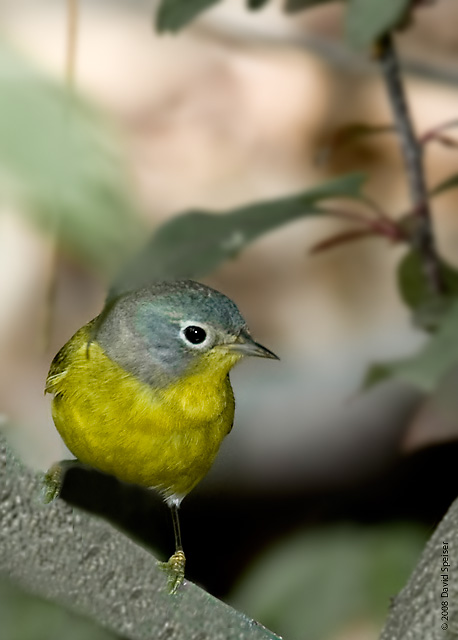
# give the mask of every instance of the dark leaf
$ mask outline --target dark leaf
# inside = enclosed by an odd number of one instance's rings
[[[439,295],[431,293],[425,275],[421,256],[417,250],[410,250],[402,260],[398,269],[398,282],[401,295],[404,301],[412,310],[415,323],[424,329],[436,333],[420,352],[412,357],[388,363],[379,363],[372,367],[366,375],[365,386],[370,386],[387,378],[394,377],[408,382],[425,391],[431,391],[445,374],[457,364],[458,360],[458,272],[441,259],[440,266],[440,275],[445,290]]]
[[[458,298],[458,272],[444,261],[440,261],[440,276],[445,290],[439,295],[431,293],[425,276],[422,259],[418,251],[412,249],[402,260],[398,269],[398,282],[401,295],[405,303],[412,309],[416,323],[423,328],[429,330],[434,330],[438,327],[451,304]]]
[[[362,185],[366,177],[362,174],[352,174],[324,184],[314,189],[296,195],[249,205],[224,213],[218,213],[198,210],[185,213],[173,218],[158,229],[144,249],[125,269],[114,284],[110,296],[161,279],[199,278],[215,269],[222,261],[235,256],[250,243],[261,235],[298,218],[309,215],[323,215],[318,205],[320,201],[337,197],[360,198]]]
[[[366,137],[376,135],[395,132],[395,128],[391,125],[371,125],[364,123],[351,123],[338,129],[334,134],[333,139],[333,145],[347,144],[362,137]]]
[[[161,0],[156,17],[156,28],[158,32],[174,32],[178,31],[187,25],[192,21],[201,13],[220,2],[220,0]]]
[[[391,374],[390,371],[390,364],[377,363],[370,366],[367,371],[364,380],[363,384],[363,388],[366,389],[371,387],[389,378]]]
[[[335,0],[286,0],[285,5],[285,11],[288,13],[293,13],[322,4],[329,3]]]
[[[412,3],[412,0],[348,0],[348,6],[346,14],[346,31],[349,41],[354,45],[358,47],[364,47],[369,46],[373,43],[380,37],[400,24],[404,19]]]
[[[361,138],[388,133],[393,133],[395,130],[392,125],[369,125],[365,123],[354,122],[339,128],[332,133],[329,140],[325,143],[320,151],[320,164],[324,164],[328,162],[330,157],[337,149],[354,142]]]
[[[247,8],[251,10],[257,10],[262,8],[266,5],[267,5],[270,0],[246,0]]]

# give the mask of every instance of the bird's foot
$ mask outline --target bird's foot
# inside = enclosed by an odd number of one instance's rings
[[[48,470],[44,477],[42,489],[42,499],[45,504],[48,504],[57,498],[60,494],[63,478],[63,468],[60,463],[56,463]]]
[[[182,583],[184,579],[185,571],[185,565],[186,561],[184,553],[182,550],[177,550],[170,558],[167,562],[158,562],[158,567],[168,575],[168,590],[171,595],[175,594]]]

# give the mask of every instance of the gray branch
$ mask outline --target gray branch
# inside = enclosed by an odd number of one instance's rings
[[[455,501],[439,525],[426,546],[406,586],[394,600],[380,640],[450,640],[458,636],[458,500]],[[444,542],[447,546],[448,554],[444,554]]]
[[[11,452],[2,434],[0,436],[0,576],[7,577],[26,591],[57,603],[74,612],[97,621],[107,629],[129,640],[174,640],[180,638],[191,640],[278,640],[277,636],[247,617],[214,598],[193,584],[185,581],[175,597],[167,593],[166,577],[157,567],[153,556],[104,521],[71,507],[60,499],[47,506],[40,501],[41,478],[24,468]],[[215,572],[219,568],[215,558]]]
[[[185,582],[176,596],[167,595],[166,578],[157,568],[154,557],[104,521],[73,508],[60,499],[49,505],[43,505],[40,500],[41,480],[17,461],[0,433],[0,578],[6,576],[28,592],[45,598],[98,623],[127,640],[240,640],[280,640],[277,636],[252,620],[219,601],[189,582]],[[407,585],[395,599],[380,640],[450,640],[458,634],[458,499],[439,525],[426,547]],[[443,543],[448,543],[448,580],[443,579]],[[445,621],[440,619],[445,610],[449,618]],[[444,598],[444,584],[449,591]],[[449,628],[443,631],[444,621]],[[442,609],[446,601],[449,609]]]

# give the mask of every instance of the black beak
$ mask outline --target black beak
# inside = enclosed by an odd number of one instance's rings
[[[255,341],[246,333],[242,332],[237,338],[235,342],[225,345],[226,348],[230,350],[241,354],[245,356],[253,356],[279,360],[280,358],[270,350]]]

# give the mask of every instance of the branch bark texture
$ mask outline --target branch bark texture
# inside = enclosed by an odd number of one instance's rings
[[[4,436],[0,435],[0,575],[12,580],[28,592],[58,603],[79,614],[97,621],[106,628],[128,640],[273,640],[280,639],[258,623],[214,598],[193,584],[186,581],[175,596],[168,595],[166,577],[157,567],[153,556],[107,523],[70,506],[60,499],[49,505],[43,505],[40,500],[41,478],[23,467],[14,456],[6,443]]]
[[[380,640],[449,640],[456,639],[458,635],[458,500],[455,500],[429,541],[405,588],[395,598],[380,638]]]

